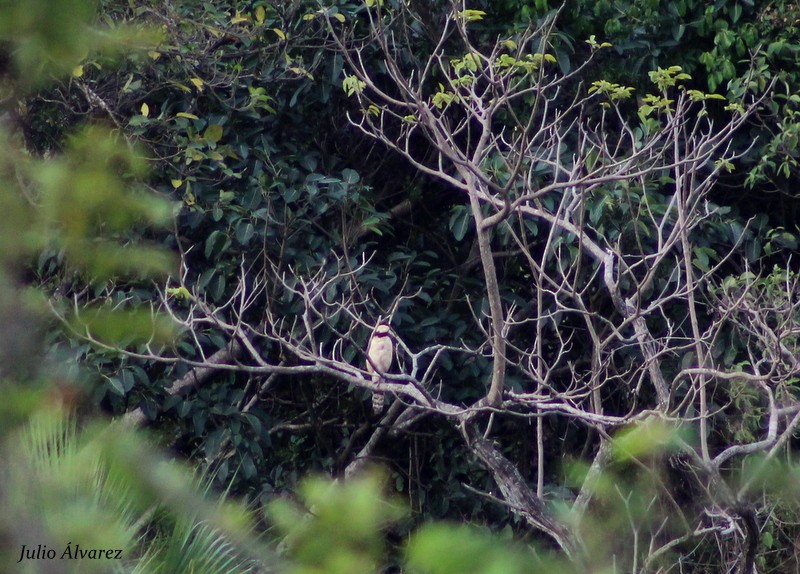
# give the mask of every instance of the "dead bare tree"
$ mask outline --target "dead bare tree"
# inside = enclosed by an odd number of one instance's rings
[[[474,416],[476,411],[537,418],[537,497],[540,502],[544,486],[542,414],[560,414],[606,432],[627,422],[651,416],[698,428],[699,445],[685,447],[714,505],[733,517],[728,525],[748,522],[740,511],[742,493],[724,493],[721,465],[730,458],[758,451],[774,452],[793,432],[798,421],[796,402],[778,407],[771,388],[797,373],[793,279],[788,281],[782,305],[791,307],[780,322],[765,320],[760,297],[734,296],[724,289],[720,309],[726,316],[707,322],[709,299],[722,266],[735,255],[735,247],[710,264],[696,239],[703,222],[716,215],[708,196],[719,175],[732,167],[737,155],[730,141],[761,101],[726,102],[727,119],[713,121],[708,111],[719,96],[685,88],[689,76],[677,67],[650,72],[655,89],[637,109],[628,103],[632,89],[599,79],[586,88],[577,83],[596,52],[607,47],[590,38],[588,59],[570,73],[561,73],[547,50],[553,19],[516,37],[481,45],[474,43],[469,24],[483,15],[455,0],[430,57],[411,68],[400,61],[402,36],[394,27],[400,16],[378,2],[363,13],[370,32],[358,39],[328,16],[329,31],[350,68],[342,86],[361,108],[350,117],[352,125],[407,159],[420,171],[462,192],[475,229],[489,315],[475,319],[485,336],[492,372],[486,396],[454,419],[470,436],[490,434],[492,420]],[[734,379],[751,381],[768,401],[767,437],[713,453],[709,445],[710,421],[715,414],[709,400],[709,386]],[[529,270],[533,316],[518,313],[504,300],[496,266],[496,237],[501,231],[511,237]],[[549,532],[566,551],[571,545],[543,523],[540,504],[519,502],[520,477],[486,451],[486,442],[466,440],[494,475],[507,503],[533,526]],[[750,360],[750,372],[733,371],[715,358],[722,333],[729,332],[733,320],[766,356]],[[602,225],[602,209],[622,200],[633,223],[630,237]],[[604,414],[603,392],[614,385],[629,389],[631,411],[622,417]],[[569,316],[583,325],[589,360],[578,366],[572,332],[557,325]],[[511,334],[532,323],[534,335],[528,346],[513,346]],[[510,369],[530,382],[522,393],[509,391],[505,382]],[[379,71],[367,67],[364,49],[379,47],[385,66]],[[624,370],[611,366],[632,348],[641,360]],[[614,308],[602,314],[591,301],[602,290]],[[545,231],[535,250],[525,226],[531,222]],[[590,471],[575,508],[584,509],[592,489]],[[602,468],[609,459],[602,437],[594,465]],[[748,545],[754,544],[752,528],[735,528]],[[425,140],[435,153],[419,155],[415,141]],[[562,369],[569,369],[571,384],[565,386],[557,380]],[[697,527],[692,537],[722,531]],[[548,337],[557,341],[550,350],[543,347]],[[654,534],[650,555],[657,554]]]

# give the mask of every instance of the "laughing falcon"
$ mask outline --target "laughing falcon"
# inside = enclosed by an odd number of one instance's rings
[[[372,383],[383,382],[381,375],[386,374],[389,370],[392,363],[394,349],[389,325],[382,323],[375,327],[367,348],[367,370],[372,376]],[[384,392],[373,391],[372,404],[374,414],[380,414],[384,406]]]

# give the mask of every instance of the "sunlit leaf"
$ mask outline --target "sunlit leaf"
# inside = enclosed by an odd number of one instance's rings
[[[183,300],[187,300],[191,299],[191,295],[187,288],[183,286],[175,288],[167,288],[166,292],[168,296]]]
[[[202,137],[207,141],[211,143],[216,143],[222,138],[224,130],[222,125],[217,124],[210,124],[206,129]]]
[[[255,19],[258,24],[263,24],[265,20],[266,16],[266,11],[264,7],[262,6],[257,6],[255,10]]]
[[[237,11],[230,21],[231,25],[232,24],[250,23],[250,18],[248,15],[244,15]]]
[[[463,11],[459,12],[459,17],[468,22],[476,21],[480,21],[486,16],[486,12],[481,10],[468,9]]]

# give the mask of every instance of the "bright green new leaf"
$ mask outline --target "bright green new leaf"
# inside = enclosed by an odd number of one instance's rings
[[[224,132],[223,126],[216,124],[212,124],[208,126],[203,135],[203,138],[208,142],[212,144],[216,144],[222,137]]]
[[[459,12],[458,14],[460,18],[467,22],[478,21],[482,20],[486,14],[486,11],[469,9]]]
[[[732,162],[728,160],[723,158],[724,159],[719,159],[714,162],[715,168],[731,173],[735,170],[735,166]]]
[[[355,94],[360,94],[366,86],[365,82],[360,80],[355,76],[346,76],[342,82],[342,87],[345,92],[349,97]]]
[[[266,12],[264,7],[262,6],[257,6],[254,13],[256,22],[259,24],[263,24],[265,20],[266,16]]]
[[[237,24],[246,23],[250,22],[250,17],[247,15],[243,15],[239,12],[237,11],[230,21],[231,24]]]
[[[604,48],[610,47],[613,45],[608,42],[598,43],[595,35],[591,35],[585,42],[589,45],[593,51]]]
[[[590,94],[596,92],[605,95],[612,101],[623,100],[630,98],[634,89],[633,87],[622,86],[618,84],[609,82],[606,80],[599,80],[592,83],[588,91]]]
[[[440,83],[438,87],[439,91],[433,95],[432,100],[431,100],[433,104],[437,109],[441,109],[447,106],[454,101],[457,101],[458,97],[453,93],[446,90],[444,86]]]
[[[664,91],[671,87],[677,86],[679,82],[691,79],[690,75],[682,72],[682,68],[679,66],[671,66],[665,69],[659,67],[654,71],[650,71],[648,75],[651,81],[662,91]]]
[[[185,286],[173,288],[167,288],[166,292],[168,296],[173,297],[180,300],[187,300],[187,301],[191,299],[191,294]]]

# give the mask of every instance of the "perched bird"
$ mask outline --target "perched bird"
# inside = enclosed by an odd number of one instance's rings
[[[384,382],[382,376],[388,372],[392,363],[394,350],[392,338],[389,325],[380,322],[375,328],[370,339],[367,349],[367,370],[372,376],[372,383]],[[374,414],[380,414],[384,406],[384,392],[373,391],[372,404]]]

